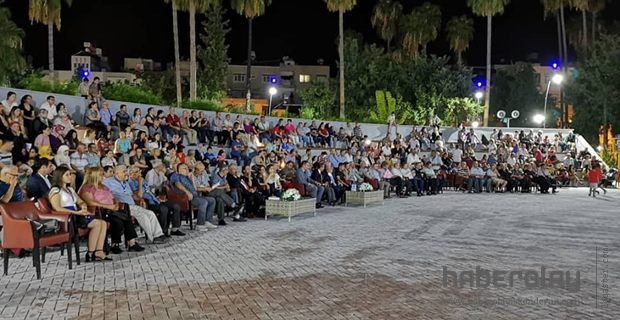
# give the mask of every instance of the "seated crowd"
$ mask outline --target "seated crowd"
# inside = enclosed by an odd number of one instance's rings
[[[180,230],[182,218],[189,212],[182,212],[183,203],[172,200],[181,198],[196,211],[196,229],[206,231],[225,225],[228,214],[236,222],[263,215],[265,200],[273,196],[278,197],[289,188],[298,189],[303,196],[315,198],[317,208],[344,202],[346,192],[365,182],[382,191],[385,198],[436,195],[450,186],[471,192],[531,192],[535,186],[543,193],[556,192],[557,186],[578,184],[577,172],[591,168],[592,160],[588,154],[576,153],[573,135],[565,138],[558,134],[551,139],[540,132],[505,134],[497,130],[487,139],[460,125],[458,143],[446,144],[439,126],[415,128],[404,137],[390,127],[384,140],[373,142],[363,133],[360,124],[348,124],[336,130],[331,124],[314,121],[295,123],[282,119],[272,125],[262,116],[252,119],[248,116],[216,113],[212,117],[201,111],[148,109],[143,116],[138,107],[130,114],[126,105],[113,113],[107,101],[89,102],[84,115],[85,130],[77,125],[65,108],[51,96],[38,108],[32,105],[32,96],[26,95],[19,100],[11,91],[0,106],[0,200],[5,203],[46,198],[53,209],[78,215],[78,227],[89,229],[87,261],[111,260],[106,253],[121,254],[123,245],[129,251],[142,251],[134,223],[142,229],[148,242],[155,243],[165,242],[167,237],[186,235]],[[111,239],[110,247],[106,246],[108,233]]]

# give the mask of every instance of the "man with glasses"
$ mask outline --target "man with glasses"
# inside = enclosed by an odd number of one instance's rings
[[[212,197],[202,197],[198,195],[195,180],[188,167],[186,164],[179,164],[177,167],[177,172],[173,174],[170,179],[170,183],[174,192],[181,193],[185,193],[193,206],[198,208],[197,226],[197,230],[204,231],[217,228],[217,226],[212,224],[216,203],[216,199]]]
[[[118,202],[129,205],[131,216],[135,218],[144,231],[148,240],[154,243],[160,243],[164,242],[165,238],[163,231],[155,214],[151,211],[137,205],[136,205],[131,188],[127,182],[127,168],[123,165],[119,165],[114,168],[114,176],[104,179],[103,183],[110,191]]]
[[[142,178],[140,168],[133,166],[130,171],[130,177],[129,184],[134,194],[135,201],[136,200],[144,201],[148,209],[158,214],[159,222],[165,235],[168,237],[172,235],[175,236],[183,236],[186,234],[179,230],[181,224],[180,209],[179,204],[174,204],[168,201],[163,201],[156,196],[154,192],[152,192],[146,180]],[[168,233],[169,219],[171,219],[172,225],[172,231]]]
[[[21,191],[21,189],[18,185],[18,175],[19,177],[18,167],[13,165],[5,166],[0,170],[0,200],[4,203],[19,202],[25,200],[24,196]]]

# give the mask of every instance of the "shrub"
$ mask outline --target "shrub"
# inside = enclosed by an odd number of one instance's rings
[[[195,101],[185,101],[181,104],[182,108],[191,109],[203,110],[210,111],[220,111],[220,112],[224,111],[224,108],[220,101],[215,100],[205,99],[199,99]]]
[[[54,82],[43,79],[41,73],[33,73],[26,76],[19,82],[18,86],[21,88],[34,91],[48,92],[53,93],[71,95],[78,95],[79,93],[78,86],[79,88],[79,83],[74,81],[64,82],[56,81]]]
[[[124,82],[106,83],[103,89],[103,96],[107,99],[128,102],[148,104],[159,105],[163,105],[164,102],[160,94],[154,92],[146,87],[130,83],[126,81]]]

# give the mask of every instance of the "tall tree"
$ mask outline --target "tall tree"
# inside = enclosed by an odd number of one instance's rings
[[[178,24],[178,9],[179,0],[163,0],[167,3],[171,3],[172,14],[173,26],[174,50],[175,60],[175,75],[176,97],[176,106],[178,107],[182,102],[182,88],[181,84],[180,61],[179,43]]]
[[[323,0],[326,2],[328,10],[331,12],[338,12],[339,16],[339,69],[339,115],[341,119],[345,119],[345,75],[344,46],[344,13],[353,9],[357,2],[357,0]]]
[[[246,81],[246,112],[250,111],[251,97],[251,74],[252,52],[252,27],[253,19],[264,14],[266,7],[271,4],[271,0],[231,0],[231,5],[234,11],[241,15],[245,16],[248,20],[248,37],[247,58]]]
[[[22,40],[24,33],[11,19],[11,14],[9,9],[2,6],[4,4],[4,0],[0,0],[0,85],[6,84],[11,75],[17,72],[26,65],[26,62],[22,55]]]
[[[484,121],[484,126],[488,126],[490,102],[491,86],[491,60],[492,38],[492,20],[493,16],[503,13],[507,4],[508,4],[510,0],[467,0],[468,5],[476,15],[486,17],[487,19],[487,46],[486,77],[485,96]]]
[[[573,120],[573,125],[576,130],[590,141],[592,145],[598,144],[597,134],[599,126],[611,123],[617,129],[620,124],[620,58],[620,35],[602,35],[594,45],[587,56],[580,59],[576,66],[579,75],[568,84],[567,94],[575,109],[575,116]]]
[[[402,14],[402,4],[396,0],[380,0],[374,7],[371,19],[372,26],[376,29],[379,35],[387,44],[387,50],[389,53],[391,42],[395,36],[398,28],[398,21]]]
[[[591,13],[592,17],[591,19],[592,23],[591,31],[592,33],[591,41],[593,44],[596,40],[598,26],[597,22],[598,14],[605,9],[606,3],[609,1],[605,0],[591,0],[590,3],[589,9]]]
[[[565,8],[567,5],[569,0],[540,0],[543,4],[544,8],[545,17],[554,14],[556,17],[560,63],[565,74],[567,72],[568,56],[568,48],[567,43],[568,41],[565,14]],[[564,90],[560,87],[560,100],[562,116],[562,126],[566,125],[568,121],[567,106],[564,101]]]
[[[73,0],[29,0],[29,15],[30,21],[40,23],[48,27],[48,66],[50,73],[54,71],[54,27],[54,25],[59,32],[61,29],[61,11],[63,2],[70,6]]]
[[[439,6],[426,2],[420,6],[413,9],[411,13],[404,18],[400,28],[404,29],[401,32],[403,36],[402,43],[404,51],[410,56],[417,57],[420,49],[420,47],[425,54],[427,44],[437,38],[441,25],[441,11]]]
[[[450,47],[457,57],[457,61],[460,66],[462,63],[462,53],[468,49],[471,41],[473,40],[474,34],[474,20],[465,15],[458,17],[454,17],[446,24],[446,32]]]
[[[207,20],[202,23],[204,32],[200,34],[200,40],[202,44],[199,48],[198,55],[201,65],[199,76],[201,86],[204,91],[202,94],[210,98],[226,89],[226,77],[228,69],[229,58],[227,53],[228,47],[226,43],[226,36],[230,30],[228,27],[229,21],[223,19],[226,11],[220,4],[214,4],[211,10],[207,11]]]
[[[197,97],[197,56],[196,33],[196,14],[206,12],[211,6],[220,0],[174,0],[177,4],[177,10],[186,11],[189,13],[190,58],[190,101],[195,101]]]
[[[588,43],[588,39],[587,12],[588,12],[591,0],[570,0],[571,7],[581,12],[582,16],[582,35],[581,39],[582,43],[582,47],[584,51],[587,51]]]

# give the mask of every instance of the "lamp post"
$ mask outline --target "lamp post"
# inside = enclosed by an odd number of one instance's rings
[[[549,93],[551,84],[552,82],[559,86],[563,82],[564,78],[562,74],[556,74],[549,80],[545,96],[544,106],[543,117],[544,115],[543,122],[543,128],[546,128],[546,113],[548,98]]]
[[[476,91],[474,95],[477,100],[477,103],[480,104],[480,100],[483,98],[484,94],[482,91]]]
[[[275,87],[271,87],[269,90],[270,99],[269,102],[269,111],[268,116],[271,116],[272,100],[273,97],[276,93],[277,95],[277,89]]]

